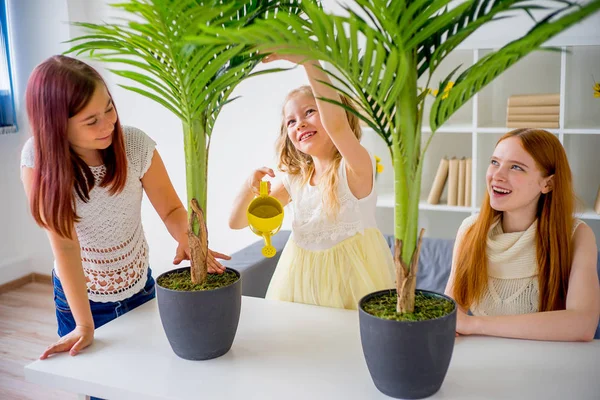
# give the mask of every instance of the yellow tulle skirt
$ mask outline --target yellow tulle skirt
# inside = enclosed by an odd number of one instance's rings
[[[272,278],[266,295],[267,299],[296,302],[322,306],[350,309],[357,309],[359,300],[368,293],[394,287],[394,266],[391,252],[380,230],[376,228],[370,228],[339,243],[332,248],[320,251],[307,250],[300,247],[290,238],[286,244]]]

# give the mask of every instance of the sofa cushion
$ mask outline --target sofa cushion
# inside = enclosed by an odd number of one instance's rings
[[[247,296],[264,298],[270,281],[282,251],[290,235],[290,231],[282,231],[271,238],[272,245],[276,248],[277,252],[275,256],[271,258],[267,258],[263,256],[261,251],[264,245],[264,240],[259,240],[232,254],[230,260],[221,260],[222,264],[238,271],[242,277],[242,294]]]

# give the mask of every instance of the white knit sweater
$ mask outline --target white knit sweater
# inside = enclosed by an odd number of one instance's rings
[[[75,193],[76,211],[81,220],[75,227],[81,250],[82,263],[87,283],[89,299],[96,302],[112,302],[124,300],[139,292],[145,286],[148,266],[148,248],[141,222],[141,203],[143,192],[141,179],[150,166],[155,146],[155,142],[139,129],[124,126],[123,131],[128,164],[126,184],[122,192],[113,196],[109,194],[108,189],[98,186],[106,172],[105,165],[90,167],[95,179],[95,186],[90,192],[89,202],[83,202]],[[31,137],[25,144],[22,151],[21,166],[34,167],[34,143]]]
[[[503,233],[501,220],[499,217],[492,225],[488,234],[486,250],[488,261],[488,284],[479,302],[471,306],[471,312],[477,316],[512,315],[539,312],[539,292],[536,245],[537,220],[524,232]],[[461,240],[467,229],[475,223],[477,215],[464,219],[456,238]],[[581,220],[575,220],[573,230],[580,224]]]

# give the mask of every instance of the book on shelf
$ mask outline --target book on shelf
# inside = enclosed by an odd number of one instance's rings
[[[595,203],[594,209],[597,214],[600,214],[600,186],[597,193],[597,195]]]
[[[467,207],[471,207],[472,185],[472,159],[467,157],[466,161],[465,174],[465,206]]]
[[[559,115],[560,111],[560,107],[558,105],[556,106],[511,106],[507,107],[508,110],[506,115]]]
[[[559,93],[549,93],[547,94],[537,94],[515,95],[509,97],[508,102],[508,107],[515,106],[558,106],[560,103],[560,97]]]
[[[560,127],[558,122],[538,121],[512,121],[508,120],[506,124],[506,128],[552,128],[556,129]]]
[[[507,128],[559,128],[560,110],[560,97],[558,93],[552,93],[548,94],[536,94],[518,95],[510,96],[507,102],[507,117],[506,124]]]
[[[447,204],[450,206],[458,206],[458,188],[459,166],[459,160],[454,157],[449,160],[448,173],[448,200]]]
[[[559,114],[522,114],[524,115],[519,114],[515,115],[510,113],[510,108],[507,117],[507,122],[524,122],[529,121],[550,122],[554,122],[558,124],[559,120]]]
[[[458,181],[457,206],[465,206],[465,191],[466,169],[466,160],[464,157],[459,160],[458,171]]]
[[[454,156],[451,160],[444,156],[440,161],[427,199],[427,203],[435,205],[440,203],[440,199],[447,182],[448,184],[448,196],[447,205],[452,206],[471,206],[472,184],[471,173],[472,175],[472,159],[465,157],[458,159]]]
[[[440,199],[448,176],[449,163],[448,159],[444,157],[440,161],[429,195],[427,200],[429,204],[439,204]]]

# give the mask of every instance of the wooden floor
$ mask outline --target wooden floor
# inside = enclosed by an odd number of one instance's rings
[[[78,395],[55,390],[28,382],[24,379],[24,366],[37,359],[47,346],[57,340],[55,312],[53,299],[52,286],[47,283],[32,282],[0,295],[0,399],[5,400],[20,399],[32,399],[39,400],[54,399],[61,400],[78,399]]]

